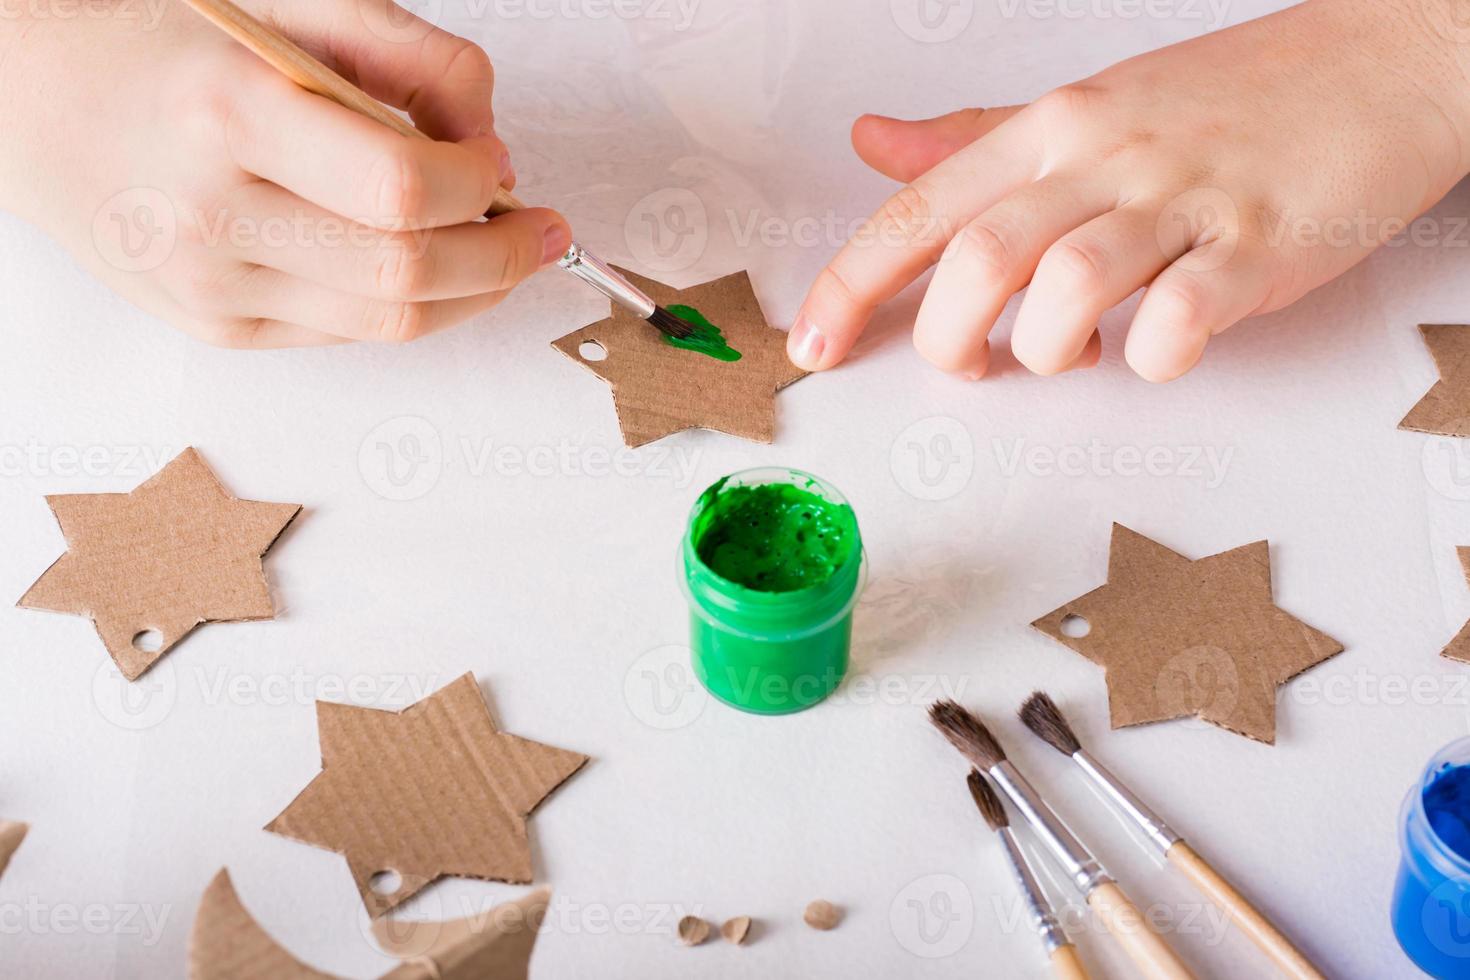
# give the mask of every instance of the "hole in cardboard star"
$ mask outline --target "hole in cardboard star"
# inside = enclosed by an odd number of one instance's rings
[[[133,647],[137,650],[144,653],[156,653],[161,650],[163,643],[162,633],[155,629],[149,628],[137,632],[133,637],[131,642]]]
[[[1086,618],[1073,614],[1069,614],[1063,618],[1060,624],[1061,633],[1070,638],[1085,638],[1091,631],[1091,624]]]
[[[398,892],[402,886],[401,876],[394,870],[382,870],[373,874],[369,881],[370,888],[379,895],[389,896]]]
[[[600,362],[607,359],[608,353],[605,347],[597,341],[591,340],[582,343],[578,349],[579,356],[585,361],[594,362]]]

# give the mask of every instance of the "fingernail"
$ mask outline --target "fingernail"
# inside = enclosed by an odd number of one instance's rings
[[[788,337],[788,354],[793,363],[800,367],[810,370],[816,370],[825,347],[825,340],[818,328],[803,315],[798,317]]]
[[[513,180],[515,173],[508,150],[502,150],[499,163],[500,174],[501,176],[500,182],[501,186],[505,186]]]
[[[571,237],[567,228],[561,225],[554,225],[545,232],[545,245],[542,262],[543,266],[561,258],[567,251],[571,243]]]

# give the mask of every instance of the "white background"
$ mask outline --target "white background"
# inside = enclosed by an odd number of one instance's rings
[[[1106,318],[1107,354],[1099,370],[1050,380],[1031,377],[1002,352],[991,380],[965,385],[927,368],[906,340],[917,292],[884,309],[852,363],[782,394],[774,447],[689,432],[629,458],[636,475],[588,475],[620,443],[606,387],[548,347],[551,340],[605,314],[606,306],[565,276],[543,274],[481,322],[414,345],[244,355],[203,348],[114,298],[33,229],[0,220],[0,463],[0,815],[34,825],[0,887],[0,974],[9,977],[182,977],[195,903],[212,874],[227,865],[247,906],[282,944],[318,968],[365,979],[388,968],[363,937],[364,916],[342,858],[261,831],[318,770],[314,695],[396,707],[473,670],[503,728],[594,757],[531,821],[536,872],[559,896],[533,962],[535,977],[1044,977],[1035,938],[1007,919],[1014,893],[961,785],[962,764],[925,724],[924,705],[946,692],[987,714],[1024,768],[1136,897],[1178,923],[1173,941],[1206,977],[1265,976],[1255,949],[1205,919],[1186,885],[1151,859],[1058,757],[1022,731],[1009,712],[1038,685],[1062,700],[1087,741],[1336,976],[1412,977],[1387,927],[1399,801],[1433,750],[1467,731],[1466,670],[1435,655],[1470,613],[1453,547],[1470,541],[1462,445],[1394,429],[1436,376],[1415,325],[1470,316],[1464,233],[1387,250],[1291,309],[1221,336],[1192,376],[1163,388],[1137,381],[1118,356],[1128,308]],[[662,2],[604,19],[584,0],[473,7],[447,0],[438,21],[485,44],[499,66],[498,114],[529,199],[558,203],[592,247],[682,286],[747,267],[772,324],[788,326],[810,281],[841,240],[820,228],[865,218],[890,188],[852,156],[846,130],[861,111],[920,117],[971,104],[1009,104],[1212,25],[1208,6],[1179,3],[1152,17],[1100,0],[1079,17],[1044,7],[958,0],[951,40],[924,43],[909,0],[700,0],[690,23]],[[854,678],[830,703],[795,717],[763,720],[703,702],[677,665],[686,627],[673,559],[688,507],[701,487],[729,471],[768,463],[797,465],[830,479],[854,500],[871,560],[871,586],[858,615]],[[1188,721],[1110,734],[1101,672],[1026,624],[1104,580],[1110,522],[1116,519],[1194,558],[1269,538],[1278,604],[1345,643],[1348,651],[1281,693],[1275,748]],[[123,691],[87,621],[9,607],[63,549],[43,494],[127,489],[192,443],[238,495],[307,506],[266,562],[280,609],[277,622],[202,627],[131,691]],[[1104,465],[1062,475],[1037,461],[1095,444],[1175,453],[1166,476],[1120,476]],[[752,945],[678,948],[669,933],[682,911],[761,920]],[[454,917],[522,893],[524,888],[451,880],[426,891],[405,914]],[[1101,973],[1128,975],[1111,941],[1073,917],[1084,956]],[[801,908],[820,896],[846,907],[842,927],[823,935],[801,925]],[[811,237],[744,236],[751,219]],[[1233,0],[1232,24],[1276,6]],[[1227,461],[1222,474],[1185,464],[1194,453]],[[397,501],[387,462],[419,497]],[[1459,191],[1434,216],[1465,211]]]

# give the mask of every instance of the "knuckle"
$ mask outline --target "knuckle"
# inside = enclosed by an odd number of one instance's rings
[[[406,145],[385,154],[370,170],[368,181],[368,192],[375,217],[394,224],[421,216],[427,200],[427,183],[422,163]]]
[[[427,307],[424,303],[410,302],[395,302],[386,304],[377,314],[376,335],[384,343],[401,344],[412,342],[424,335],[427,325]]]
[[[478,45],[462,37],[452,36],[449,40],[448,57],[444,74],[480,80],[487,84],[493,84],[494,78],[493,64],[487,52]]]
[[[876,217],[877,230],[881,239],[894,236],[905,242],[915,241],[925,234],[926,229],[932,228],[936,214],[930,194],[920,184],[908,184],[891,197],[883,206]]]
[[[869,305],[859,292],[846,273],[838,264],[834,263],[825,268],[819,275],[812,291],[822,292],[834,298],[840,307],[850,309],[866,309]]]
[[[1064,239],[1050,249],[1043,260],[1046,269],[1070,288],[1088,294],[1099,292],[1105,289],[1110,279],[1107,252],[1095,242],[1076,239],[1068,240]]]
[[[376,283],[379,295],[391,300],[406,302],[422,299],[429,294],[437,275],[436,262],[432,251],[418,246],[410,240],[392,239],[378,250]]]
[[[963,228],[951,244],[948,257],[972,265],[978,266],[988,274],[1003,275],[1014,266],[1016,249],[1008,240],[1008,235],[1002,230],[987,222],[977,220]]]
[[[1097,88],[1083,83],[1074,83],[1051,90],[1040,97],[1032,106],[1044,125],[1070,125],[1086,118],[1096,110],[1101,94]]]

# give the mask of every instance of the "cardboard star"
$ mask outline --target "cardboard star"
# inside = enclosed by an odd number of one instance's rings
[[[1105,668],[1113,729],[1190,716],[1266,743],[1274,743],[1276,687],[1342,651],[1342,645],[1276,607],[1272,598],[1268,542],[1261,541],[1194,562],[1119,524],[1113,525],[1107,584],[1036,620],[1033,626]],[[1063,622],[1076,616],[1090,627],[1084,637],[1069,636]]]
[[[1470,664],[1470,622],[1467,622],[1458,633],[1443,650],[1441,655],[1446,658]],[[1457,552],[1464,574],[1470,580],[1470,547],[1458,547]]]
[[[473,675],[468,673],[446,687],[402,711],[393,712],[322,701],[317,702],[322,770],[266,830],[343,854],[371,917],[377,918],[444,875],[526,884],[533,880],[526,819],[543,800],[588,761],[586,756],[498,732]],[[399,888],[384,894],[372,881],[384,872],[398,876]]]
[[[1420,326],[1420,330],[1440,373],[1440,378],[1400,423],[1399,429],[1452,436],[1470,437],[1470,325],[1429,324]]]
[[[192,447],[130,493],[54,495],[45,498],[59,523],[68,548],[19,601],[19,606],[88,616],[123,676],[134,681],[193,629],[204,622],[260,620],[273,618],[274,609],[262,563],[263,556],[302,509],[300,505],[240,500],[230,495]],[[162,641],[154,648],[142,645],[147,632],[157,633]]]
[[[686,429],[704,428],[767,444],[775,438],[775,393],[808,374],[790,363],[785,352],[786,334],[767,325],[747,273],[740,272],[681,291],[622,269],[618,270],[661,306],[683,305],[696,309],[721,330],[730,346],[741,353],[739,361],[727,362],[668,344],[656,328],[615,303],[610,317],[554,341],[552,346],[611,385],[616,412],[625,443],[633,449]],[[607,355],[601,361],[583,357],[582,346],[590,343]]]
[[[374,923],[374,934],[385,951],[405,961],[380,980],[528,980],[529,961],[549,902],[549,892],[541,890],[473,917],[445,922]],[[339,980],[335,977],[309,967],[280,946],[243,907],[226,869],[219,871],[203,895],[189,939],[189,980]]]

